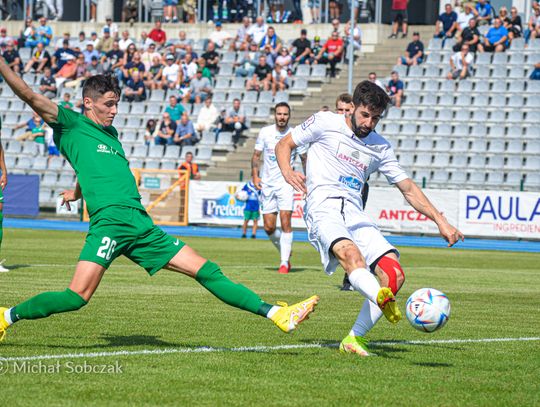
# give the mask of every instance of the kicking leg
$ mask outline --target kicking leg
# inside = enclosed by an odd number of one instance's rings
[[[205,288],[222,301],[232,306],[271,319],[283,332],[291,332],[311,313],[318,302],[319,298],[315,296],[296,304],[289,306],[272,305],[261,300],[259,296],[245,286],[232,282],[222,273],[218,265],[205,259],[188,246],[184,246],[170,261],[165,268],[172,271],[179,272],[194,278]]]
[[[292,249],[293,233],[291,223],[292,211],[280,211],[280,218],[282,230],[280,241],[280,258],[281,262],[280,267],[278,272],[281,274],[287,274],[290,270],[290,262],[289,262]]]

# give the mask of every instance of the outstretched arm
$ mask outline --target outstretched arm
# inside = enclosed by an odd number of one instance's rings
[[[449,224],[445,217],[437,210],[418,186],[409,178],[406,179],[395,184],[402,193],[409,204],[415,209],[436,223],[443,238],[448,242],[448,246],[452,246],[459,240],[464,240],[464,235],[457,229],[453,226]]]
[[[288,183],[296,190],[300,192],[307,193],[307,189],[305,183],[305,176],[299,172],[294,171],[290,163],[292,150],[298,147],[293,141],[291,133],[289,133],[279,141],[275,148],[275,152],[278,164],[285,180]]]
[[[56,122],[58,114],[58,108],[56,104],[44,96],[36,93],[13,71],[8,67],[3,58],[0,58],[0,74],[16,95],[42,117],[45,122],[50,123]]]

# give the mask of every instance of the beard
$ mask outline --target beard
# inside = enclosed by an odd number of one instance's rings
[[[362,126],[357,126],[355,116],[355,114],[352,114],[351,117],[352,130],[355,135],[359,138],[363,138],[367,137],[372,130],[373,129]]]

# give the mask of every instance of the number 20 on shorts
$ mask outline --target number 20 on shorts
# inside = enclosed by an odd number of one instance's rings
[[[97,252],[97,256],[98,256],[105,259],[106,260],[110,260],[112,255],[113,254],[117,244],[117,242],[108,237],[103,237],[101,244],[102,244],[99,248]]]

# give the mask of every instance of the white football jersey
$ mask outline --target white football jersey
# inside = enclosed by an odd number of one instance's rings
[[[317,204],[330,197],[343,197],[362,207],[361,191],[370,174],[378,171],[385,175],[390,185],[409,178],[398,162],[390,143],[373,130],[367,137],[361,139],[354,135],[353,131],[346,125],[345,116],[329,112],[319,112],[309,118],[304,123],[292,129],[292,138],[297,147],[309,145],[306,174],[308,194],[307,199],[308,205]]]
[[[255,146],[255,150],[263,152],[263,167],[261,175],[262,185],[271,187],[280,186],[286,183],[277,162],[275,151],[275,147],[279,141],[292,130],[288,126],[283,133],[279,132],[274,125],[263,127],[260,131]],[[292,166],[296,158],[297,154],[302,154],[308,149],[307,148],[299,148],[294,150],[291,155],[291,164]]]

